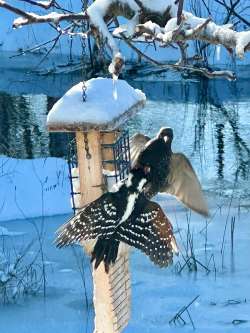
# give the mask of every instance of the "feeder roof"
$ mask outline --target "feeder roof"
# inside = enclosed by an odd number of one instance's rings
[[[81,82],[74,86],[60,99],[56,102],[50,111],[47,118],[47,123],[49,131],[74,131],[81,130],[86,131],[91,129],[108,130],[113,130],[123,123],[136,111],[144,106],[146,99],[145,94],[139,90],[132,87],[124,80],[119,80],[113,81],[112,79],[102,78],[95,78],[85,82],[86,88],[87,88],[86,93],[87,97],[85,102],[83,102],[82,93],[83,83]]]

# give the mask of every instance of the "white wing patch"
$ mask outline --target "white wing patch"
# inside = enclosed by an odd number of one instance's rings
[[[125,212],[120,221],[118,225],[119,225],[124,222],[129,218],[132,213],[133,212],[136,200],[138,198],[139,194],[137,193],[132,193],[134,194],[130,194],[128,198],[127,204]]]

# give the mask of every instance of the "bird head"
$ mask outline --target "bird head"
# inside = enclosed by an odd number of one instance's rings
[[[144,149],[139,153],[135,166],[137,168],[143,168],[143,170],[146,174],[148,179],[152,177],[152,172],[157,171],[160,165],[166,161],[171,155],[171,145],[173,138],[173,132],[172,128],[166,127],[161,128],[155,138],[147,142]]]
[[[157,139],[163,139],[164,141],[169,143],[170,145],[173,139],[173,132],[172,128],[168,127],[164,127],[162,128],[161,128],[157,135]]]

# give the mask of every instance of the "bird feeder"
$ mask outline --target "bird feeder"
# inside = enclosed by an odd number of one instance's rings
[[[129,171],[130,161],[129,141],[128,132],[120,128],[133,114],[144,106],[146,98],[142,92],[131,87],[126,81],[120,80],[115,81],[111,79],[97,78],[78,84],[70,89],[53,107],[48,115],[47,122],[48,130],[52,132],[75,132],[75,139],[69,153],[69,173],[71,181],[71,188],[72,206],[75,213],[81,208],[99,197],[116,182],[126,177]],[[96,270],[93,269],[93,301],[95,309],[95,333],[120,333],[128,323],[130,314],[130,297],[129,254],[127,249],[123,251],[119,250],[117,261],[110,269],[108,275],[105,271],[103,263]],[[93,247],[93,242],[84,242],[83,246],[88,253]]]

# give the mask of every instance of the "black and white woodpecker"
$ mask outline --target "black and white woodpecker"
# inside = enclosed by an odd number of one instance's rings
[[[153,142],[154,149],[148,144],[149,161],[146,163],[137,163],[131,170],[127,179],[119,184],[114,192],[108,192],[79,211],[79,213],[59,229],[56,243],[58,247],[66,246],[76,242],[81,242],[85,240],[95,239],[96,243],[92,253],[92,261],[96,261],[94,266],[96,269],[103,260],[106,272],[108,272],[110,264],[115,262],[118,252],[120,241],[124,242],[141,250],[150,257],[153,262],[161,266],[166,266],[172,261],[173,253],[178,251],[171,224],[158,204],[149,200],[144,192],[147,185],[151,183],[155,183],[157,178],[157,165],[162,171],[168,166],[171,150],[171,140],[168,139],[169,131],[165,132],[160,132],[158,139]],[[155,148],[157,152],[155,155]]]

